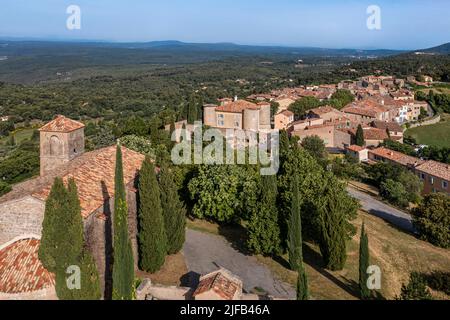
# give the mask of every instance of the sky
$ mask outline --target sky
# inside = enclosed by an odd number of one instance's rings
[[[450,42],[450,1],[446,0],[308,0],[126,0],[0,0],[0,38],[27,38],[59,40],[96,40],[120,42],[139,42],[167,40],[202,43],[232,42],[237,44],[370,49],[380,48],[393,49],[422,49]],[[70,15],[65,12],[70,5],[77,5],[81,11],[81,29],[69,30],[65,24]],[[367,26],[367,8],[371,5],[377,5],[380,9],[380,29],[370,30]]]

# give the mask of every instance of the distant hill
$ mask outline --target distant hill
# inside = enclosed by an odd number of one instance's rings
[[[426,49],[415,51],[418,52],[422,52],[430,54],[439,54],[446,55],[450,54],[450,42],[438,46]]]
[[[47,54],[50,48],[57,55],[60,48],[64,53],[68,50],[75,52],[80,50],[86,53],[86,50],[98,50],[116,48],[130,50],[148,50],[154,53],[179,53],[183,52],[210,53],[217,53],[221,55],[280,55],[284,55],[299,56],[299,58],[311,56],[324,57],[346,57],[369,58],[380,57],[399,54],[406,51],[378,49],[372,50],[346,49],[334,49],[310,47],[257,46],[253,45],[240,45],[232,43],[187,43],[174,40],[132,43],[93,42],[94,41],[76,42],[72,41],[68,42],[50,41],[12,41],[8,39],[3,41],[0,38],[0,55],[7,55]]]

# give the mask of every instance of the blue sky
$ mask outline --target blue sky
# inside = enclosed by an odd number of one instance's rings
[[[55,39],[71,39],[121,41],[179,40],[189,42],[232,42],[242,44],[302,46],[312,46],[334,48],[369,48],[414,49],[430,47],[450,41],[450,0],[369,0],[216,0],[166,0],[162,1],[146,0],[0,0],[0,37],[17,37]],[[67,30],[66,23],[68,16],[65,9],[72,4],[78,5],[81,9],[81,30]],[[381,9],[381,30],[368,30],[365,23],[368,17],[366,10],[369,5],[378,5]]]

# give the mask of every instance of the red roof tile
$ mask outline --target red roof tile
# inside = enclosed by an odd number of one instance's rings
[[[224,270],[220,270],[212,273],[201,278],[196,290],[193,294],[193,298],[194,297],[212,290],[215,293],[225,300],[233,300],[237,292],[242,289],[242,282],[237,280],[230,274]]]
[[[238,101],[231,102],[226,104],[222,106],[217,106],[216,111],[222,112],[241,113],[246,109],[259,110],[260,107],[256,104],[243,100],[236,100]]]
[[[431,160],[430,160],[416,167],[416,170],[422,171],[423,172],[443,179],[447,181],[450,181],[450,165],[448,164],[438,162]]]
[[[41,130],[39,131],[56,132],[69,132],[86,127],[83,123],[67,118],[61,115],[58,115],[54,120],[46,124],[38,130]]]
[[[78,189],[78,193],[82,210],[82,215],[85,219],[94,211],[102,206],[106,200],[114,196],[114,179],[116,150],[116,146],[112,146],[82,155],[86,160],[79,165],[71,168],[61,176],[66,184],[70,178],[74,178]],[[131,183],[135,178],[145,157],[141,154],[126,148],[122,147],[124,179],[126,184]],[[32,195],[40,200],[45,200],[49,194],[52,184],[46,186]]]
[[[14,294],[36,291],[48,288],[55,284],[54,275],[46,270],[42,265],[38,257],[38,252],[40,241],[36,239],[24,239],[16,242],[0,250],[0,292]]]

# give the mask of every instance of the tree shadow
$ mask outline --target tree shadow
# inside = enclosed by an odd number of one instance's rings
[[[324,262],[321,255],[308,246],[309,245],[303,244],[303,251],[304,263],[310,266],[315,270],[322,275],[349,294],[359,299],[359,292],[358,285],[355,281],[346,279],[346,281],[344,282],[335,277],[335,276],[326,270],[325,267]]]
[[[180,279],[180,286],[182,287],[186,287],[195,288],[198,286],[200,278],[201,275],[196,272],[192,271],[190,271],[182,276]]]
[[[248,233],[246,229],[242,226],[238,224],[230,224],[228,225],[219,225],[218,232],[222,236],[231,244],[232,248],[247,256],[252,254],[247,247]]]
[[[104,247],[105,261],[104,272],[105,276],[104,299],[108,300],[112,299],[112,282],[113,254],[113,243],[112,239],[113,235],[112,230],[112,214],[110,204],[110,196],[106,185],[104,181],[101,181],[102,194],[103,200],[103,212],[106,218],[105,223],[105,249]]]

